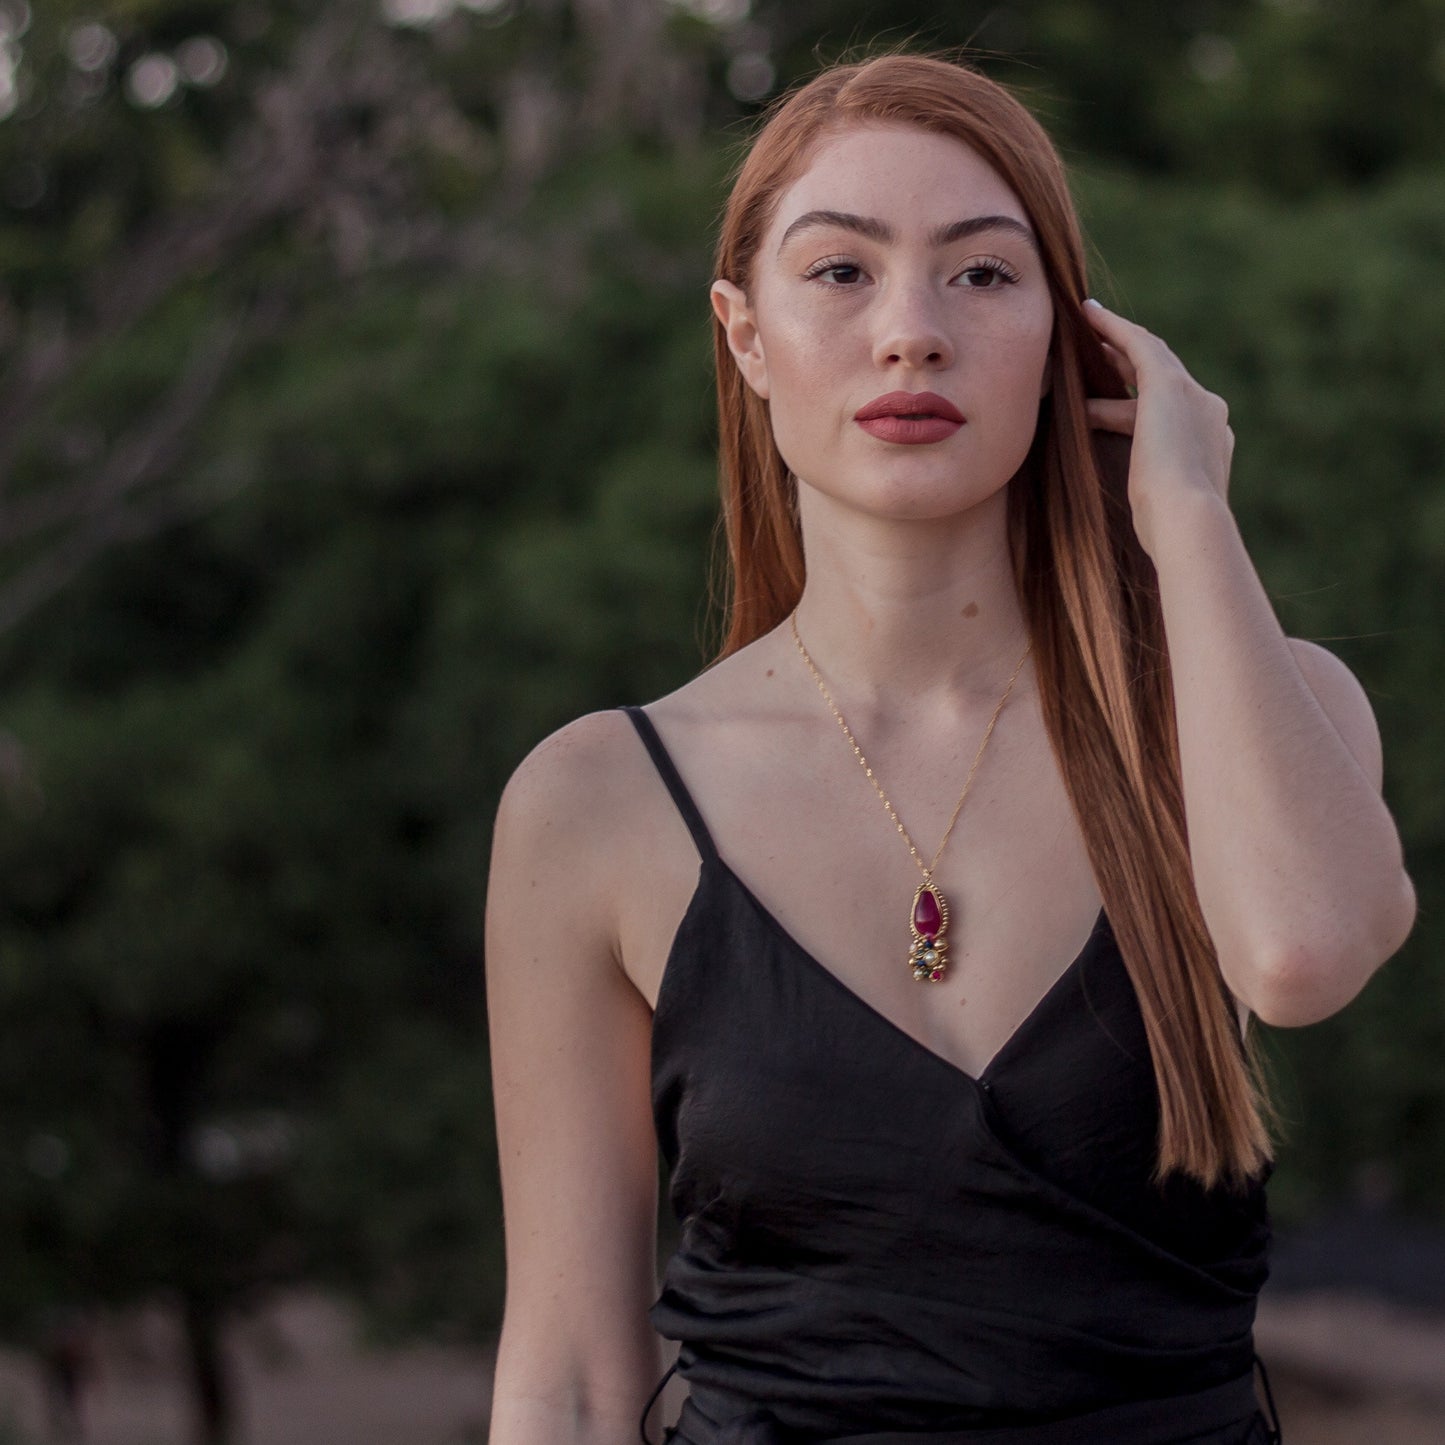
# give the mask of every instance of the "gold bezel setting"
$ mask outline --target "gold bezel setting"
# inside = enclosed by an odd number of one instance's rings
[[[947,903],[940,889],[930,880],[924,880],[916,890],[910,907],[909,926],[912,942],[909,957],[909,963],[916,981],[938,982],[944,978],[947,966],[946,951],[946,936],[949,924],[949,912]],[[915,921],[919,902],[924,892],[930,893],[937,907],[940,921],[936,933],[931,936],[921,933]]]

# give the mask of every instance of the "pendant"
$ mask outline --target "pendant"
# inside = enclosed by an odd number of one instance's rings
[[[941,981],[945,972],[946,931],[948,926],[948,907],[940,890],[930,880],[925,880],[915,892],[910,920],[910,930],[913,941],[909,961],[916,981]]]

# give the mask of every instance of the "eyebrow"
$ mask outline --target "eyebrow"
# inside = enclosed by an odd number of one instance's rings
[[[880,219],[832,210],[813,210],[800,215],[785,230],[779,244],[779,250],[796,234],[808,229],[825,226],[848,230],[883,244],[892,243],[896,237],[894,230],[888,223]],[[1037,240],[1031,228],[1015,218],[1003,215],[984,215],[940,225],[930,232],[929,243],[936,247],[949,245],[986,231],[1006,231],[1021,236],[1037,251]]]

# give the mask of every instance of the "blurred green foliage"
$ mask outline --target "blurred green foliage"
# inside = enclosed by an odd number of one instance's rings
[[[1387,741],[1388,786],[1422,898],[1417,937],[1344,1016],[1271,1042],[1291,1130],[1274,1186],[1277,1213],[1296,1218],[1349,1192],[1358,1170],[1386,1162],[1409,1208],[1445,1211],[1445,1032],[1438,914],[1445,855],[1439,691],[1445,516],[1439,483],[1445,367],[1442,7],[1438,1],[963,4],[664,5],[622,51],[564,4],[434,5],[428,24],[384,25],[371,4],[59,3],[0,2],[17,99],[0,126],[0,624],[0,1331],[25,1339],[45,1302],[174,1295],[220,1319],[282,1282],[323,1280],[355,1292],[385,1329],[486,1332],[501,1306],[500,1221],[485,1044],[480,926],[491,814],[506,774],[539,737],[582,711],[655,696],[689,677],[706,655],[709,540],[715,507],[706,287],[711,226],[744,116],[760,93],[873,36],[991,47],[995,71],[1026,86],[1072,158],[1102,293],[1164,335],[1204,381],[1228,397],[1239,436],[1232,501],[1287,628],[1338,650],[1368,685]],[[141,104],[136,69],[202,36],[224,44],[226,74]]]

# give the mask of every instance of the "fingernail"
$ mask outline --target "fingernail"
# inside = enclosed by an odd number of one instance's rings
[[[1086,306],[1091,306],[1100,309],[1104,309],[1099,301],[1093,297],[1089,297],[1082,303]]]

